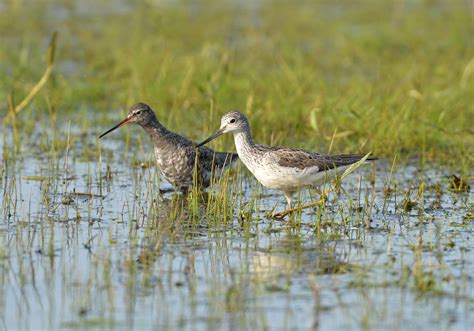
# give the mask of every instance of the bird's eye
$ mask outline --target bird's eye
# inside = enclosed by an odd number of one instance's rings
[[[236,121],[236,120],[237,119],[233,118],[228,122],[233,123],[237,122]]]
[[[135,112],[135,115],[139,115],[141,112],[142,111],[138,110]]]

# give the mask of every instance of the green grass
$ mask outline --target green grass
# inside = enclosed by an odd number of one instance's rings
[[[10,1],[0,6],[0,100],[0,117],[8,111],[7,99],[12,96],[16,105],[26,96],[45,70],[47,47],[54,30],[59,32],[55,68],[46,86],[19,116],[3,123],[0,142],[0,192],[2,196],[0,234],[0,271],[16,270],[0,278],[0,291],[21,322],[36,314],[23,313],[24,302],[38,306],[34,295],[11,300],[13,294],[38,285],[44,317],[59,306],[68,314],[64,322],[50,316],[51,329],[59,325],[72,328],[112,327],[135,321],[151,323],[151,316],[170,315],[160,326],[175,329],[176,324],[203,323],[210,328],[225,327],[229,318],[236,327],[259,329],[273,326],[271,312],[287,314],[289,330],[292,321],[302,322],[298,311],[314,301],[315,323],[332,326],[327,321],[355,321],[360,328],[384,328],[383,323],[418,320],[420,308],[444,322],[456,319],[467,325],[464,313],[472,302],[469,254],[470,225],[473,213],[466,190],[473,164],[474,62],[472,11],[463,1],[360,1],[354,2],[270,1],[255,7],[222,1],[154,6],[145,1],[122,12],[110,2],[83,4],[85,12],[78,11],[73,1]],[[236,170],[215,178],[206,193],[194,188],[189,195],[159,195],[160,177],[155,166],[148,137],[138,128],[120,130],[100,145],[96,136],[123,117],[128,106],[139,101],[150,103],[165,126],[198,140],[206,137],[218,127],[222,113],[237,108],[248,114],[256,141],[333,152],[371,152],[387,160],[361,170],[330,192],[326,204],[294,213],[286,222],[268,220],[266,213],[286,207],[281,194],[264,189],[239,163]],[[297,205],[320,199],[317,191],[298,194]],[[218,149],[233,149],[230,136],[212,142]],[[56,302],[51,294],[53,288],[62,288],[62,300]],[[196,306],[207,308],[207,312],[196,314]],[[422,305],[413,295],[426,298]],[[462,178],[449,177],[451,170]],[[154,298],[150,306],[144,298]]]
[[[54,117],[55,127],[70,121],[84,130],[101,131],[123,116],[127,107],[139,100],[151,104],[164,124],[195,139],[201,139],[219,126],[220,116],[228,110],[239,109],[248,115],[257,141],[305,148],[326,152],[333,138],[332,152],[369,151],[390,159],[396,154],[405,157],[416,155],[425,161],[433,160],[454,165],[464,174],[473,166],[474,75],[471,9],[466,1],[382,1],[368,0],[355,3],[347,1],[332,5],[328,2],[300,1],[296,5],[286,1],[264,2],[260,5],[239,5],[233,2],[204,1],[198,4],[152,6],[144,2],[122,13],[111,3],[92,6],[86,14],[79,14],[68,1],[22,3],[18,1],[9,1],[0,12],[0,56],[1,70],[0,99],[5,100],[12,93],[17,104],[28,92],[45,69],[47,43],[54,30],[59,32],[56,66],[46,87],[19,117],[25,133],[33,129],[37,120],[47,123]],[[220,148],[230,148],[230,138],[213,143]],[[0,107],[0,112],[5,113],[9,106],[4,102]]]

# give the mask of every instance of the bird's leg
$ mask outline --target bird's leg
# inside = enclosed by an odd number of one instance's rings
[[[291,209],[292,207],[292,197],[294,192],[290,191],[286,192],[285,190],[284,195],[286,199],[288,204],[288,208]]]
[[[321,205],[325,203],[326,199],[325,195],[321,193],[321,199],[302,206],[294,208],[291,208],[291,196],[293,193],[292,191],[290,195],[289,196],[289,201],[288,198],[288,192],[284,192],[285,196],[286,197],[289,204],[289,209],[272,215],[271,218],[279,218],[279,219],[283,218],[288,215],[301,210]]]
[[[292,197],[294,193],[294,191],[283,191],[284,195],[288,204],[288,209],[285,211],[284,211],[270,215],[270,218],[283,218],[287,215],[295,211],[292,208]]]

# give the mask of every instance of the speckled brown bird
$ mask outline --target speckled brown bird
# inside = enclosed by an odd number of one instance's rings
[[[197,173],[199,185],[205,188],[209,186],[212,174],[215,170],[219,172],[226,167],[230,166],[238,157],[237,153],[218,152],[206,147],[195,148],[195,143],[188,139],[176,133],[169,130],[159,122],[150,106],[143,103],[137,103],[129,109],[127,117],[112,128],[99,136],[100,138],[122,126],[132,123],[138,124],[147,132],[151,139],[154,146],[154,151],[158,167],[163,177],[177,189],[183,191],[187,191],[193,184],[194,167],[196,162],[196,151],[198,151]]]

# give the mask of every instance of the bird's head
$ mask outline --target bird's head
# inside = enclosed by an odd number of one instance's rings
[[[142,103],[138,103],[130,107],[126,118],[109,130],[100,135],[99,138],[100,138],[122,126],[132,123],[138,124],[143,127],[147,125],[155,120],[155,115],[151,107],[146,104]]]
[[[215,132],[208,138],[195,146],[199,147],[213,140],[219,136],[225,133],[236,133],[245,131],[249,129],[249,124],[247,119],[243,113],[236,111],[231,112],[227,113],[221,118],[221,122],[220,129]]]

